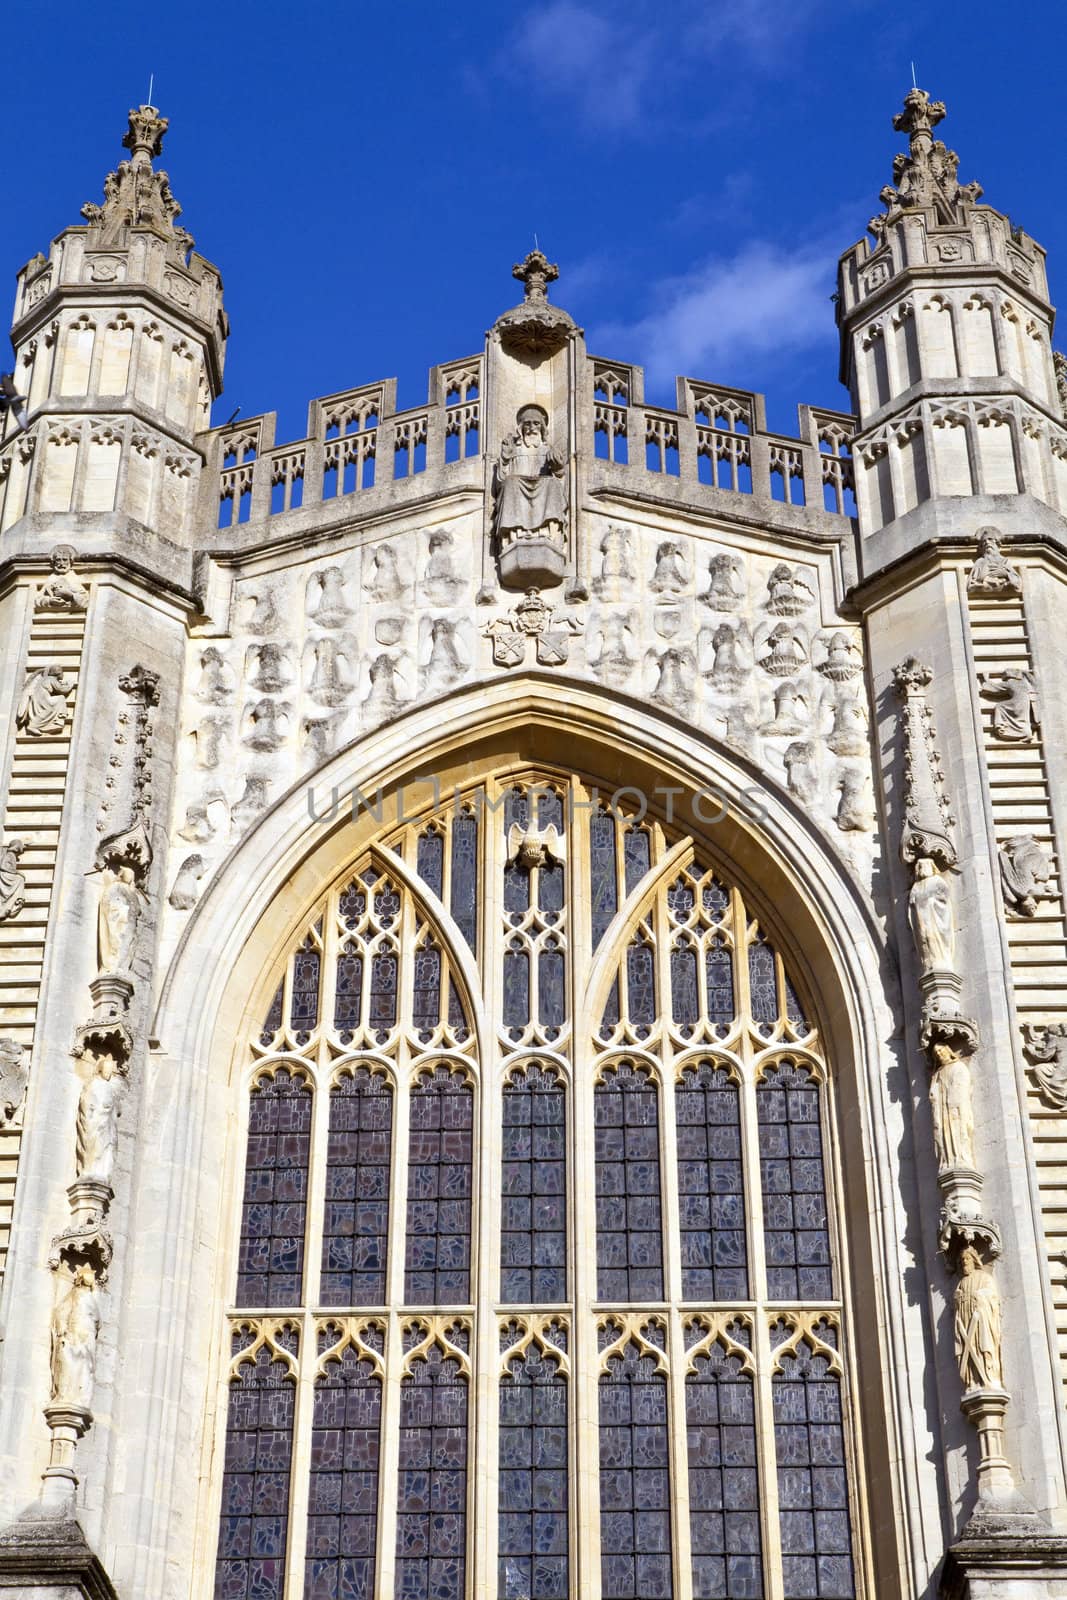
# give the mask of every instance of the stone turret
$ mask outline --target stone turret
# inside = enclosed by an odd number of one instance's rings
[[[25,516],[46,516],[52,535],[64,530],[66,519],[102,514],[112,526],[116,513],[178,542],[185,542],[201,464],[193,439],[209,425],[210,403],[220,393],[227,326],[218,270],[195,252],[165,172],[154,167],[168,123],[153,106],[131,109],[124,144],[131,156],[105,178],[103,203],[83,206],[84,225],[68,228],[53,241],[48,258],[36,254],[19,274],[12,332],[16,386],[28,398],[29,428],[21,433],[10,415],[0,445],[0,529],[7,530]]]
[[[1049,303],[1044,250],[1005,215],[981,203],[982,187],[957,180],[958,156],[932,135],[946,109],[920,89],[912,89],[893,125],[909,137],[909,151],[894,158],[894,183],[880,191],[884,208],[868,225],[874,243],[860,241],[840,258],[837,309],[841,340],[841,378],[849,386],[861,427],[854,444],[857,499],[868,573],[952,525],[960,532],[994,521],[1007,533],[1031,521],[1049,523],[1049,510],[1067,515],[1067,443],[1050,342],[1053,314]],[[959,527],[963,497],[968,498],[967,527]]]

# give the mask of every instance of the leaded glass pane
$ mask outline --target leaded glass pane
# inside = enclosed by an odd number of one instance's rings
[[[294,955],[290,1008],[290,1026],[298,1043],[306,1043],[318,1021],[319,995],[321,967],[321,955],[309,935],[305,943]]]
[[[718,1037],[723,1038],[729,1033],[736,1015],[736,1005],[733,974],[732,953],[724,941],[716,935],[707,944],[705,954],[705,976],[707,988],[707,1008],[709,1021]]]
[[[541,1304],[562,1302],[567,1299],[566,1248],[566,1126],[565,1091],[555,1071],[532,1065],[506,1082],[503,1093],[503,1158],[501,1228],[501,1300],[508,1304]]]
[[[538,954],[538,1004],[539,1020],[546,1028],[550,1038],[555,1036],[565,1019],[565,965],[563,952],[555,938],[548,938]]]
[[[795,1353],[782,1354],[772,1384],[784,1593],[786,1600],[804,1600],[811,1595],[823,1600],[852,1600],[855,1593],[848,1498],[848,1479],[838,1377],[831,1371],[829,1359],[801,1340]]]
[[[414,953],[414,975],[412,1005],[412,1023],[420,1039],[427,1042],[439,1024],[441,1000],[441,952],[431,944],[425,944]]]
[[[470,1298],[471,1214],[473,1154],[473,1090],[461,1075],[442,1067],[421,1076],[411,1093],[405,1276],[405,1302],[412,1305],[465,1304]]]
[[[352,949],[344,949],[337,959],[334,1016],[334,1028],[340,1035],[342,1043],[350,1043],[362,1019],[363,956]]]
[[[368,1306],[385,1304],[393,1100],[391,1088],[383,1076],[359,1066],[353,1072],[343,1074],[331,1092],[321,1275],[321,1300],[324,1305]]]
[[[663,1293],[658,1091],[647,1071],[624,1061],[595,1087],[595,1149],[596,1153],[598,1297],[602,1300],[623,1303],[662,1299]]]
[[[690,1033],[699,1019],[699,1002],[697,990],[697,959],[695,950],[689,944],[682,944],[672,949],[670,959],[672,1015],[675,1025]]]
[[[625,883],[625,894],[629,895],[651,870],[651,843],[649,834],[645,829],[638,827],[627,827],[623,837],[623,848]]]
[[[739,1091],[728,1072],[708,1061],[687,1069],[676,1087],[677,1150],[683,1299],[713,1301],[748,1298]]]
[[[252,1360],[242,1363],[229,1386],[220,1529],[214,1591],[217,1600],[282,1600],[288,1531],[290,1482],[296,1390],[286,1362],[263,1346]]]
[[[445,1357],[435,1344],[403,1379],[401,1390],[396,1586],[397,1600],[464,1600],[467,1480],[467,1383],[455,1358]]]
[[[237,1304],[248,1307],[287,1307],[301,1304],[307,1183],[312,1109],[312,1093],[303,1076],[282,1068],[253,1086],[250,1095],[244,1196],[238,1258]]]
[[[282,1025],[284,994],[284,981],[279,984],[275,993],[266,1017],[260,1037],[260,1043],[263,1048],[269,1048]]]
[[[592,942],[595,950],[618,909],[615,848],[615,822],[611,812],[598,808],[590,815],[589,830]]]
[[[753,1379],[743,1369],[742,1359],[716,1342],[692,1361],[695,1368],[686,1378],[686,1409],[689,1475],[690,1523],[694,1600],[760,1600],[763,1594]]]
[[[778,1018],[778,1006],[776,984],[774,951],[762,934],[757,933],[750,944],[748,955],[751,1015],[758,1031],[768,1036],[772,1033]]]
[[[599,1381],[599,1417],[602,1593],[604,1600],[669,1600],[673,1593],[671,1562],[670,1471],[666,1381],[653,1356],[643,1355],[632,1340],[620,1355],[613,1355]]]
[[[802,1064],[786,1059],[766,1069],[756,1092],[764,1211],[764,1238],[767,1267],[767,1295],[773,1299],[827,1300],[832,1294],[832,1282],[818,1083]]]
[[[395,953],[387,950],[377,953],[372,957],[369,1009],[368,1021],[376,1040],[382,1043],[396,1024],[397,1016],[398,959]]]
[[[530,1021],[530,984],[529,955],[521,941],[516,939],[503,956],[503,989],[502,1022],[514,1038],[518,1038]]]
[[[567,1386],[558,1360],[532,1344],[510,1362],[499,1383],[499,1465],[498,1594],[501,1600],[565,1600],[568,1593],[568,1437]]]
[[[638,938],[628,948],[626,958],[627,988],[629,1019],[634,1025],[639,1037],[644,1037],[656,1020],[656,1009],[653,948],[644,938]]]
[[[420,834],[417,842],[416,869],[418,874],[436,896],[440,898],[443,893],[444,875],[444,836],[437,828],[430,828]]]
[[[315,1382],[304,1594],[305,1600],[372,1600],[374,1590],[381,1413],[381,1382],[370,1361],[349,1346],[337,1360],[331,1360]]]
[[[453,818],[451,834],[451,872],[450,907],[453,918],[472,950],[476,949],[477,923],[477,820],[473,814],[461,813]]]

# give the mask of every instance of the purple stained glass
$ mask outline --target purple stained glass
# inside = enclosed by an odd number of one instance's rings
[[[312,935],[308,936],[294,957],[290,1007],[290,1025],[298,1043],[306,1043],[318,1021],[321,962],[321,953],[313,946]]]
[[[451,836],[450,910],[456,923],[471,949],[476,950],[477,932],[477,819],[472,813],[463,812],[453,818]]]
[[[713,877],[711,882],[705,885],[702,892],[702,901],[705,912],[717,921],[721,919],[730,906],[730,890]]]
[[[502,1022],[513,1038],[518,1038],[530,1021],[530,982],[529,955],[521,941],[516,939],[503,956],[503,989]]]
[[[395,1600],[463,1600],[465,1588],[468,1434],[468,1388],[457,1361],[433,1345],[403,1378],[401,1392]]]
[[[595,950],[618,909],[615,846],[615,822],[611,813],[599,808],[590,816],[589,829],[592,945]]]
[[[249,1308],[293,1307],[301,1303],[309,1152],[312,1115],[312,1093],[303,1076],[282,1068],[253,1086],[250,1095],[244,1194],[238,1261],[237,1304]]]
[[[654,971],[654,953],[652,945],[639,936],[629,945],[626,955],[627,995],[629,1019],[643,1038],[656,1021],[656,1005]]]
[[[783,971],[786,1006],[786,1013],[788,1020],[796,1032],[798,1036],[803,1037],[811,1030],[811,1025],[807,1018],[798,994],[787,971]]]
[[[658,1090],[646,1070],[624,1061],[595,1087],[596,1222],[597,1226],[598,1295],[603,1302],[640,1303],[663,1298]]]
[[[357,882],[351,882],[342,893],[339,900],[339,912],[348,930],[355,929],[364,918],[367,907],[367,898],[365,890]],[[371,874],[364,874],[365,878],[370,882]]]
[[[378,1041],[383,1041],[396,1024],[397,1013],[398,957],[392,950],[386,950],[377,952],[372,958],[368,1023]]]
[[[651,843],[649,833],[644,828],[630,826],[625,830],[623,838],[623,849],[625,884],[625,892],[628,897],[650,871],[651,863]]]
[[[405,1276],[405,1302],[411,1305],[454,1305],[470,1302],[471,1214],[473,1163],[473,1090],[460,1073],[452,1073],[443,1066],[421,1076],[411,1093]]]
[[[761,1543],[753,1382],[738,1356],[729,1353],[717,1342],[693,1361],[695,1370],[686,1377],[686,1410],[689,1477],[690,1525],[694,1600],[760,1600],[763,1594]]]
[[[748,1298],[739,1090],[726,1070],[709,1061],[687,1068],[675,1089],[682,1282],[683,1299],[708,1302]]]
[[[716,1035],[721,1038],[725,1038],[733,1025],[736,1015],[736,1005],[733,972],[732,952],[723,939],[715,935],[708,942],[705,952],[705,978],[707,989],[707,1011],[709,1020]]]
[[[767,1270],[768,1298],[810,1301],[832,1297],[832,1277],[818,1082],[804,1065],[787,1058],[767,1068],[756,1092],[764,1217],[764,1242]]]
[[[554,1037],[565,1020],[565,965],[563,952],[554,938],[548,938],[538,953],[538,1018],[540,1023],[548,1029],[550,1037]]]
[[[414,964],[412,1009],[412,1023],[421,1041],[428,1042],[440,1022],[441,998],[441,953],[434,945],[428,943],[414,953]]]
[[[444,836],[437,828],[430,828],[419,835],[417,842],[416,869],[418,874],[436,896],[440,899],[443,893],[444,871]]]
[[[386,881],[374,895],[373,903],[375,916],[382,928],[387,929],[391,928],[399,917],[401,900],[399,891]]]
[[[311,1446],[304,1600],[371,1600],[374,1594],[381,1417],[381,1382],[370,1361],[349,1346],[338,1359],[330,1360],[315,1383]]]
[[[691,945],[685,943],[675,946],[670,955],[672,1019],[675,1025],[688,1032],[692,1031],[699,1019],[699,999],[697,989],[697,953]]]
[[[335,1000],[333,1025],[344,1043],[350,1042],[360,1025],[362,1012],[363,956],[356,951],[350,948],[342,950],[337,959]]]
[[[517,925],[521,922],[530,905],[531,871],[516,860],[506,862],[504,869],[503,901],[505,914],[510,923]],[[510,851],[510,830],[514,825],[525,831],[529,828],[529,797],[525,790],[516,788],[509,791],[505,798],[504,811],[504,831],[505,841]]]
[[[815,1354],[804,1340],[793,1354],[782,1354],[772,1378],[772,1393],[782,1555],[783,1592],[786,1600],[818,1595],[819,1600],[853,1600],[855,1591],[848,1495],[848,1479],[839,1381],[825,1355]]]
[[[531,1064],[525,1072],[516,1073],[503,1087],[503,1159],[501,1213],[501,1298],[504,1303],[537,1305],[564,1302],[567,1298],[566,1221],[566,1093],[556,1072]]]
[[[558,1360],[532,1344],[508,1364],[499,1384],[499,1453],[498,1596],[504,1600],[566,1600],[568,1590],[568,1426],[567,1385]]]
[[[216,1600],[280,1600],[284,1589],[296,1388],[285,1362],[263,1346],[252,1361],[242,1363],[229,1387],[227,1426],[219,1537],[214,1592]]]
[[[608,993],[601,1021],[600,1032],[602,1037],[609,1037],[617,1026],[620,1020],[619,976],[615,976]]]
[[[681,876],[668,888],[667,895],[668,908],[673,921],[683,924],[690,918],[696,903],[694,890],[691,883],[687,877]]]
[[[748,954],[751,1016],[759,1033],[770,1036],[778,1019],[778,1007],[774,950],[762,933],[757,933],[750,944]]]
[[[652,1355],[643,1355],[631,1340],[620,1354],[611,1356],[599,1381],[600,1492],[602,1600],[670,1600],[673,1594],[667,1385]]]
[[[344,1073],[331,1092],[321,1273],[321,1302],[329,1306],[368,1306],[385,1304],[393,1105],[392,1088],[382,1075],[357,1066],[351,1073]]]
[[[284,981],[278,985],[266,1017],[260,1037],[260,1045],[268,1049],[282,1025],[284,993]]]

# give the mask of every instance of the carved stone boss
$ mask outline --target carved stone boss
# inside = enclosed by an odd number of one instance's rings
[[[1010,1505],[1015,1494],[1013,1475],[1004,1451],[1004,1418],[1010,1398],[1002,1383],[1000,1298],[992,1265],[1002,1249],[998,1227],[982,1210],[983,1178],[976,1161],[972,1077],[979,1041],[977,1023],[961,1014],[962,979],[956,965],[956,932],[953,901],[948,875],[957,863],[954,827],[926,692],[932,669],[910,657],[895,670],[894,682],[902,701],[904,788],[900,856],[912,870],[908,917],[919,961],[922,1002],[920,1038],[931,1072],[929,1093],[941,1200],[939,1245],[957,1280],[954,1296],[954,1344],[964,1392],[960,1406],[979,1434],[978,1508]]]
[[[74,1180],[68,1187],[71,1224],[53,1240],[49,1263],[56,1275],[50,1339],[51,1390],[45,1415],[51,1434],[50,1460],[43,1476],[42,1503],[60,1511],[71,1506],[78,1481],[73,1467],[77,1442],[91,1426],[97,1338],[102,1318],[102,1294],[114,1250],[107,1222],[114,1191],[119,1126],[134,1044],[128,1006],[134,991],[132,970],[140,916],[152,863],[150,823],[151,797],[152,713],[159,700],[159,676],[138,665],[118,680],[127,704],[118,717],[117,743],[128,808],[124,826],[104,839],[97,848],[94,867],[99,876],[96,950],[98,969],[89,986],[94,1009],[87,1021],[76,1028],[72,1054],[80,1068],[81,1088],[76,1109]]]

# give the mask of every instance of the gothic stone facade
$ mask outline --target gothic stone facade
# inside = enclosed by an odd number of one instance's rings
[[[1067,1596],[1067,924],[1058,863],[1067,827],[1067,700],[1059,693],[1067,580],[1067,426],[1041,246],[987,204],[934,133],[945,109],[914,89],[893,124],[908,143],[865,238],[842,255],[836,306],[849,413],[801,407],[797,438],[769,433],[760,395],[681,377],[674,409],[646,405],[640,368],[587,353],[581,329],[549,297],[557,269],[536,251],[515,269],[524,298],[496,319],[478,353],[431,369],[427,404],[398,412],[391,380],[313,401],[305,440],[277,444],[272,415],[210,428],[229,333],[218,271],[194,250],[158,158],[166,121],[140,106],[103,199],[18,274],[13,390],[0,438],[0,1239],[0,1588],[33,1597],[527,1596]]]

